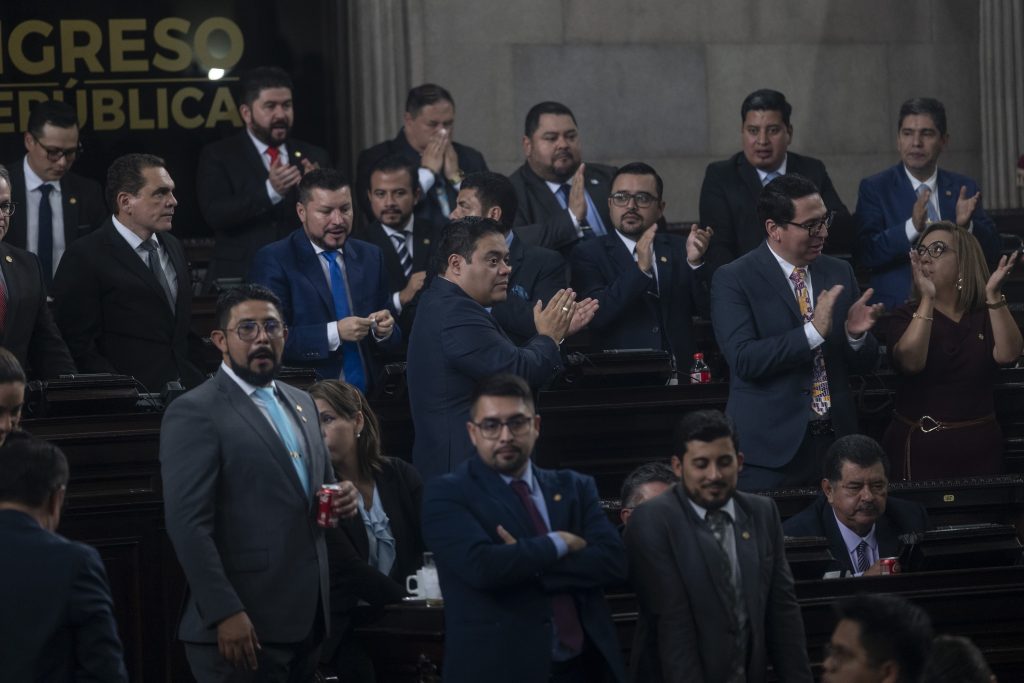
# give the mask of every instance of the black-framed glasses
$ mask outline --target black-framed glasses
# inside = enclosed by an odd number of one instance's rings
[[[50,162],[56,162],[65,157],[72,162],[78,155],[82,153],[82,145],[80,141],[76,147],[70,148],[61,148],[44,145],[34,134],[30,133],[37,144],[45,151],[47,158]]]
[[[8,201],[0,204],[0,211],[3,215],[8,217],[15,213],[16,207],[16,203],[12,201]]]
[[[938,240],[927,245],[918,245],[913,248],[919,256],[923,256],[927,253],[932,259],[937,259],[947,252],[955,253],[955,250],[941,240]]]
[[[247,342],[254,341],[259,335],[261,329],[266,332],[267,336],[271,339],[279,339],[283,337],[286,327],[281,321],[270,319],[262,322],[248,320],[240,322],[235,328],[224,328],[225,332],[235,332],[240,340]]]
[[[610,199],[613,205],[622,208],[627,206],[634,200],[638,208],[648,208],[658,201],[658,198],[646,192],[640,192],[633,194],[621,191],[610,195]]]
[[[503,428],[507,427],[510,433],[514,436],[521,436],[527,433],[533,423],[533,418],[522,415],[516,415],[504,421],[493,418],[486,418],[478,422],[473,423],[479,430],[484,438],[492,440],[499,438]]]
[[[785,223],[808,231],[810,237],[815,237],[824,230],[828,230],[832,225],[835,215],[835,211],[831,211],[820,219],[803,223],[797,223],[790,221],[782,221]]]

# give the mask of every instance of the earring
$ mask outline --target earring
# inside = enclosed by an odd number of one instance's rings
[[[361,437],[361,431],[359,433],[358,431],[356,435],[357,439]]]
[[[962,291],[963,287],[963,275],[959,275],[955,286],[958,291]]]

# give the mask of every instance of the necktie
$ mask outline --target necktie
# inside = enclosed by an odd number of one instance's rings
[[[349,303],[345,279],[338,261],[339,251],[325,251],[320,254],[328,264],[335,316],[337,320],[341,320],[352,315]],[[358,343],[351,341],[342,340],[343,368],[345,381],[357,387],[365,393],[366,389],[366,380]]]
[[[927,219],[928,223],[936,222],[940,220],[940,218],[933,202],[930,197],[926,203]],[[929,190],[928,186],[922,183],[918,187],[916,192],[919,197]]]
[[[38,230],[37,253],[40,260],[45,281],[48,289],[52,283],[53,267],[53,231],[52,210],[49,198],[50,193],[54,188],[50,183],[44,183],[39,188],[41,196],[38,215]]]
[[[765,186],[769,183],[776,178],[780,177],[781,174],[776,171],[771,171],[765,175],[762,181],[762,185]]]
[[[863,540],[855,547],[856,561],[856,568],[858,573],[862,574],[869,568],[868,547],[867,543]]]
[[[410,277],[412,270],[412,260],[407,248],[408,234],[404,232],[398,233],[391,233],[390,236],[397,254],[399,258],[403,273],[406,280]]]
[[[266,153],[270,159],[270,166],[273,167],[278,160],[280,153],[279,147],[271,146],[267,146]]]
[[[300,443],[295,433],[291,422],[285,414],[273,390],[269,387],[257,388],[255,392],[267,409],[272,422],[276,430],[287,450],[300,482],[308,497],[310,491],[309,479],[305,463],[302,458]]]
[[[139,247],[147,252],[147,260],[149,267],[166,296],[172,312],[175,310],[175,297],[171,289],[160,261],[158,251],[159,245],[155,239],[150,239],[143,242]]]
[[[571,187],[568,183],[563,183],[556,194],[563,208],[568,209],[569,203],[569,198]],[[594,236],[594,233],[590,226],[585,221],[580,224],[583,239],[587,239]]]
[[[552,595],[553,617],[559,640],[567,648],[577,653],[582,651],[583,643],[583,632],[576,606],[570,594],[563,593]],[[519,480],[513,480],[509,485],[520,499],[530,518],[537,535],[546,535],[550,531],[541,514],[531,497],[526,482]]]
[[[735,664],[737,668],[727,681],[745,681],[744,669],[745,670],[747,636],[745,606],[742,601],[737,584],[737,577],[728,550],[729,538],[727,534],[728,527],[731,523],[730,517],[724,510],[707,510],[705,520],[720,548],[719,559],[719,570],[728,580],[728,588],[725,596],[728,607],[734,614],[740,627],[736,633],[736,643],[738,654]]]
[[[825,415],[830,409],[831,401],[822,348],[820,344],[814,351],[813,368],[812,410],[819,415]],[[805,282],[805,268],[794,268],[789,278],[794,284],[795,292],[801,313],[805,322],[810,322],[813,318],[813,309]]]
[[[451,212],[451,207],[448,195],[448,186],[446,178],[440,174],[435,174],[435,181],[433,189],[443,216],[447,218]]]

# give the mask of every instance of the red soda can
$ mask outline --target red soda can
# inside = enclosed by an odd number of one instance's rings
[[[340,494],[341,488],[340,484],[326,484],[321,486],[317,494],[318,504],[317,522],[320,527],[337,527],[339,523],[339,518],[333,509],[333,501],[335,497]]]
[[[881,575],[891,575],[896,574],[896,567],[898,558],[894,557],[887,557],[885,558],[880,558],[879,565],[880,563],[880,571]]]

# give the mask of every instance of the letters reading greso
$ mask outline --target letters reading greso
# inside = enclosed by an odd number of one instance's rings
[[[108,19],[104,23],[79,18],[56,21],[28,20],[9,27],[0,22],[0,134],[25,130],[31,103],[52,98],[69,102],[77,109],[80,126],[88,124],[96,131],[123,129],[142,130],[212,127],[224,121],[240,127],[241,123],[229,85],[194,76],[196,67],[203,75],[216,68],[227,72],[239,62],[244,52],[244,38],[238,25],[226,17],[211,17],[197,23],[174,16],[155,20],[143,18]]]

